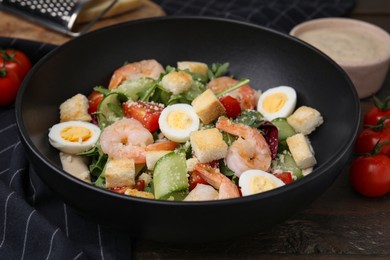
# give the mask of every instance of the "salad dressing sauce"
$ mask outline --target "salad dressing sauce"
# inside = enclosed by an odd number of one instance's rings
[[[372,35],[368,32],[363,32],[354,28],[319,28],[317,29],[309,30],[301,33],[298,37],[303,40],[314,46],[336,61],[349,61],[360,62],[372,59],[376,59],[385,55],[385,47]]]

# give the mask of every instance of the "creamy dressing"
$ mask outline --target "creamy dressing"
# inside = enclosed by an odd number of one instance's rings
[[[306,31],[298,35],[299,38],[314,46],[336,61],[350,61],[359,62],[379,58],[385,55],[386,51],[385,47],[378,39],[368,32],[364,32],[353,28],[333,28],[329,29],[325,28],[318,28],[318,29]]]

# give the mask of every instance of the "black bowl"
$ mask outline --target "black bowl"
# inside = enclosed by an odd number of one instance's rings
[[[359,100],[352,83],[340,67],[322,53],[292,37],[258,26],[221,19],[184,17],[180,18],[155,18],[124,23],[83,35],[57,48],[36,64],[22,85],[16,104],[17,123],[20,131],[22,143],[26,148],[28,156],[40,177],[51,188],[69,205],[103,224],[129,230],[134,237],[169,242],[199,242],[223,240],[253,233],[271,226],[284,220],[313,201],[330,186],[350,158],[352,145],[360,122],[360,111]],[[181,60],[195,60],[210,64],[216,62],[229,62],[231,72],[237,77],[248,77],[253,87],[263,90],[280,85],[289,85],[296,89],[298,96],[298,105],[304,104],[319,109],[326,122],[310,136],[319,163],[311,174],[296,182],[268,192],[248,197],[221,201],[197,202],[192,203],[151,200],[120,195],[87,184],[62,171],[58,153],[48,142],[48,129],[59,121],[59,106],[63,101],[77,93],[89,94],[95,85],[107,85],[112,71],[125,62],[153,58],[165,65],[174,65]]]

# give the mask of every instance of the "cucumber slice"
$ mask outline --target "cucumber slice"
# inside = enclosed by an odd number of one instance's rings
[[[284,153],[279,153],[277,157],[272,163],[272,168],[277,171],[279,170],[283,172],[287,172],[287,171],[292,173],[294,180],[296,180],[302,178],[303,176],[302,170],[298,167],[290,152],[286,150],[282,152]]]
[[[126,81],[117,88],[113,90],[114,91],[112,92],[125,94],[129,99],[133,100],[137,100],[141,97],[143,96],[144,92],[151,88],[155,85],[155,80],[154,80],[150,78],[141,78],[139,79],[130,81]]]
[[[179,153],[174,152],[170,152],[159,159],[154,167],[153,180],[154,194],[156,199],[173,199],[182,199],[183,196],[174,196],[180,194],[188,189],[189,185],[188,181],[185,156]]]
[[[124,116],[124,114],[121,103],[127,100],[127,98],[124,94],[120,93],[111,93],[104,97],[104,98],[100,103],[98,107],[97,114],[97,116],[100,128],[103,128],[111,124],[119,118],[125,117]]]
[[[296,132],[291,125],[289,125],[286,118],[276,118],[271,121],[278,129],[278,140],[285,140],[289,137],[295,134],[296,134]]]

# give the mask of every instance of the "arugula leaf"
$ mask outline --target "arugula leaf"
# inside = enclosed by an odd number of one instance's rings
[[[213,63],[209,69],[208,72],[208,78],[211,79],[223,76],[227,72],[229,65],[229,63],[222,63],[224,64],[217,63]]]
[[[234,176],[234,172],[226,165],[224,159],[220,159],[222,160],[219,160],[220,168],[221,173],[222,173],[226,176],[230,177]]]
[[[106,189],[106,180],[104,174],[101,174],[96,180],[93,184],[98,187]]]
[[[80,155],[86,156],[91,158],[91,162],[89,168],[91,175],[98,177],[101,175],[108,159],[108,155],[104,154],[100,147],[97,143],[94,147],[87,151],[79,154]]]
[[[257,111],[253,110],[244,110],[234,121],[237,123],[241,123],[252,127],[257,128],[262,125],[263,119],[263,117],[261,113]]]
[[[93,88],[94,90],[103,94],[104,95],[108,95],[111,91],[108,89],[102,86],[97,86]]]
[[[129,99],[134,100],[138,100],[141,96],[145,96],[146,92],[150,91],[151,88],[155,88],[156,81],[150,78],[139,78],[141,79],[126,81],[116,88],[117,89],[112,90],[112,92],[121,93],[127,96]]]

